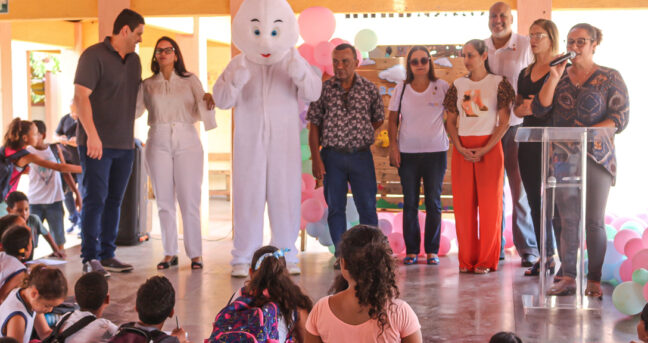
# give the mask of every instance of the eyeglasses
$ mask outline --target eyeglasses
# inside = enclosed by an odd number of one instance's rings
[[[530,35],[529,33],[529,38],[533,40],[540,40],[548,35],[545,33],[531,33]]]
[[[176,49],[172,47],[168,47],[166,48],[157,48],[154,50],[155,54],[162,54],[163,52],[168,55],[174,52],[175,50]]]
[[[408,62],[413,66],[415,67],[419,66],[419,63],[423,66],[429,63],[429,58],[425,57],[423,57],[419,59],[412,59]]]
[[[590,41],[590,42],[594,41],[593,39],[589,38],[578,38],[576,39],[568,39],[567,42],[567,46],[570,46],[576,44],[577,47],[583,47],[586,43],[586,42]]]

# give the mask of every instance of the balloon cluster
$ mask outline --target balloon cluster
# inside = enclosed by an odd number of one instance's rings
[[[615,307],[621,312],[628,315],[634,315],[640,313],[648,299],[648,215],[644,214],[632,217],[619,217],[609,214],[605,218],[606,224],[605,228],[608,241],[602,273],[602,280],[615,286],[612,297]]]
[[[303,58],[311,65],[319,68],[323,74],[334,75],[332,61],[332,51],[340,44],[348,42],[339,38],[331,38],[335,32],[336,22],[333,12],[327,8],[323,7],[311,7],[304,10],[299,16],[298,20],[300,35],[305,42],[297,48]]]
[[[334,247],[328,225],[328,207],[324,197],[323,187],[315,188],[316,182],[309,171],[302,174],[302,184],[301,223],[300,229],[305,230],[311,236],[317,238],[321,245],[329,247],[329,251],[334,252]],[[347,229],[359,223],[359,215],[355,205],[352,199],[348,199],[346,209],[346,223]]]
[[[397,255],[405,254],[406,250],[403,234],[403,212],[396,213],[390,212],[379,212],[378,215],[379,220],[378,225],[382,232],[388,237],[393,253]],[[441,230],[440,243],[438,256],[446,256],[450,250],[453,241],[456,240],[455,220],[443,219],[441,225]],[[418,217],[419,225],[421,229],[421,240],[420,255],[422,256],[426,254],[424,246],[424,231],[426,214],[422,211],[418,211]]]

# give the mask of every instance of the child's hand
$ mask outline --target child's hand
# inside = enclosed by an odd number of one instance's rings
[[[177,328],[172,331],[171,335],[177,338],[178,339],[180,343],[188,343],[187,336],[187,335],[184,329],[182,328]]]
[[[66,259],[66,255],[64,251],[63,250],[54,251],[52,255],[59,258]]]

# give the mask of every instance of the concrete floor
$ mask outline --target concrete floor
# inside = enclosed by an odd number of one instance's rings
[[[425,342],[487,342],[491,335],[499,331],[514,331],[526,342],[628,342],[635,338],[638,317],[626,317],[614,309],[611,300],[611,287],[605,285],[600,314],[565,311],[524,314],[520,295],[537,292],[537,278],[523,276],[517,255],[511,255],[503,262],[499,271],[486,275],[459,274],[456,254],[441,258],[441,266],[401,266],[399,270],[399,285],[402,298],[412,306],[420,321]],[[191,271],[189,259],[181,255],[179,266],[159,273],[155,267],[162,253],[161,242],[158,238],[134,247],[118,247],[117,254],[119,258],[136,266],[132,273],[115,274],[109,279],[111,302],[104,316],[118,324],[137,319],[134,306],[137,287],[148,277],[161,273],[170,279],[176,290],[176,311],[180,324],[188,331],[191,342],[201,342],[210,334],[212,320],[234,291],[243,285],[244,280],[230,278],[230,251],[232,243],[224,224],[229,210],[225,201],[212,200],[210,216],[221,232],[210,232],[211,237],[226,237],[219,240],[204,240],[205,270]],[[301,254],[302,275],[294,278],[315,301],[324,296],[334,276],[331,254],[318,244],[309,242],[307,252]],[[69,281],[71,295],[74,282],[82,274],[78,246],[68,249],[68,263],[61,266]],[[175,320],[169,320],[164,329],[169,330],[175,326]]]

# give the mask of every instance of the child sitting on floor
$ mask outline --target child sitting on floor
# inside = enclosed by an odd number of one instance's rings
[[[341,274],[336,279],[332,288],[335,294],[320,299],[313,308],[306,323],[306,342],[422,342],[419,320],[413,310],[405,301],[398,299],[399,295],[395,274],[396,266],[387,237],[378,229],[364,225],[357,225],[344,233],[340,245],[340,260]]]
[[[39,217],[29,213],[30,211],[29,201],[27,197],[23,192],[15,191],[10,193],[6,200],[7,206],[7,211],[11,214],[21,215],[32,232],[33,248],[35,249],[38,245],[38,239],[39,235],[43,235],[53,251],[52,256],[57,257],[65,258],[65,254],[54,241],[51,235],[43,225]],[[32,256],[28,256],[28,260],[31,260],[33,256],[33,250],[32,252]]]
[[[24,281],[21,288],[14,289],[0,306],[0,337],[11,337],[23,343],[29,343],[33,328],[40,338],[46,338],[51,332],[43,313],[50,313],[53,308],[61,304],[67,294],[67,282],[62,272],[58,269],[41,264],[34,267],[29,275]]]
[[[152,341],[159,343],[188,343],[185,330],[181,328],[174,328],[170,336],[161,331],[166,319],[172,317],[174,313],[175,299],[175,292],[173,286],[165,276],[155,276],[148,279],[140,287],[137,292],[136,305],[139,321],[125,324],[120,327],[116,336],[112,338],[110,342],[132,342],[133,337],[142,336],[146,337],[147,342]]]
[[[68,338],[64,339],[66,343],[84,343],[88,342],[99,343],[107,342],[117,333],[118,327],[110,321],[101,317],[109,302],[108,284],[105,277],[101,273],[95,272],[90,272],[80,277],[75,284],[75,298],[80,307],[80,309],[63,316],[57,325],[55,329],[59,334],[63,334]],[[74,328],[74,333],[66,331],[86,317],[88,317],[83,324]]]
[[[25,220],[24,220],[22,216],[15,214],[7,214],[7,215],[0,217],[0,238],[5,231],[11,227],[15,225],[22,226],[27,226],[27,224]],[[0,251],[4,250],[0,242]],[[31,228],[30,231],[31,233]]]
[[[643,309],[641,313],[639,322],[637,326],[637,333],[639,341],[634,341],[631,343],[639,343],[643,342],[648,343],[648,304],[646,304]]]
[[[287,250],[280,250],[273,246],[264,246],[254,253],[249,271],[250,280],[246,282],[245,286],[234,294],[228,305],[217,315],[209,342],[214,342],[218,339],[231,334],[229,327],[230,318],[245,317],[244,311],[251,313],[260,308],[264,313],[263,323],[272,323],[270,330],[262,334],[283,343],[295,339],[302,343],[305,336],[305,323],[309,312],[312,308],[312,301],[291,279],[287,269],[284,254]],[[247,328],[240,331],[261,332],[263,328]],[[267,313],[272,318],[265,318]],[[234,314],[229,318],[229,314]]]
[[[7,247],[0,254],[0,303],[2,303],[10,291],[20,286],[27,275],[27,269],[23,263],[27,256],[31,255],[32,244],[31,243],[31,234],[29,228],[22,226],[13,226],[2,234],[0,238],[3,247]]]

